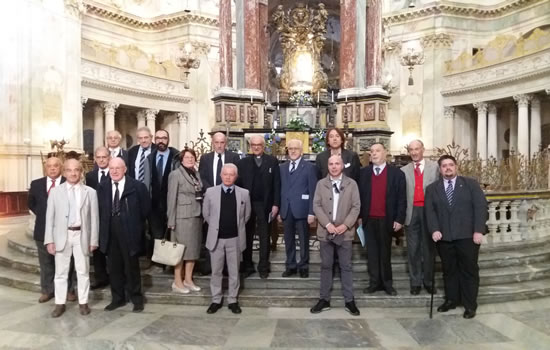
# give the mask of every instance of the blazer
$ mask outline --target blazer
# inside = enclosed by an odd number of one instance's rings
[[[150,197],[144,184],[126,175],[124,190],[120,197],[120,217],[122,225],[123,234],[130,256],[138,255],[142,251],[144,235],[145,221],[150,214],[151,206]],[[108,250],[108,246],[110,239],[110,230],[112,206],[112,181],[100,183],[97,191],[98,195],[100,226],[99,230],[100,244],[100,251],[107,255]]]
[[[415,185],[414,162],[412,162],[403,167],[399,169],[405,174],[406,183],[407,199],[407,207],[406,214],[405,225],[409,225],[411,221],[413,208],[414,198]],[[425,162],[423,174],[423,190],[425,194],[427,186],[439,179],[439,167],[437,162],[431,161],[425,158]]]
[[[211,152],[201,156],[199,164],[199,171],[202,183],[205,189],[206,189],[215,185],[213,177],[213,168],[215,152]],[[224,153],[224,159],[225,163],[232,163],[236,165],[240,161],[240,156],[236,153],[226,150]]]
[[[291,175],[290,170],[290,160],[280,165],[281,193],[281,200],[280,215],[285,220],[289,212],[297,219],[303,219],[310,215],[314,215],[313,208],[313,200],[318,179],[316,166],[302,158],[297,167]]]
[[[51,190],[48,199],[48,203],[46,217],[46,223],[44,241],[44,245],[51,243],[55,243],[56,252],[62,251],[65,247],[67,241],[69,222],[69,201],[67,183],[64,183],[59,186]],[[80,243],[83,255],[88,256],[90,252],[90,246],[98,247],[99,231],[99,226],[98,203],[96,191],[90,187],[80,184],[81,188],[81,195],[80,202],[81,232]]]
[[[181,163],[178,159],[179,152],[176,148],[168,147],[169,152],[167,159],[164,159],[166,165],[162,176],[162,180],[160,182],[156,166],[156,160],[158,149],[153,150],[146,159],[144,167],[144,180],[143,182],[151,196],[151,201],[153,212],[165,214],[166,212],[167,204],[168,181],[170,173]]]
[[[406,214],[407,203],[406,196],[406,183],[404,173],[398,168],[387,163],[386,165],[387,171],[386,204],[386,213],[385,220],[388,231],[393,231],[393,223],[397,222],[404,225]],[[361,169],[359,186],[361,202],[361,212],[360,216],[364,224],[368,218],[370,209],[372,188],[371,187],[371,180],[373,173],[373,164]]]
[[[264,153],[262,156],[262,163],[260,170],[265,184],[263,196],[264,200],[263,204],[266,211],[266,216],[271,210],[272,206],[280,207],[280,175],[279,166],[277,158]],[[254,174],[254,167],[256,167],[253,154],[242,159],[237,163],[239,175],[237,181],[237,185],[248,190],[250,192],[252,190]]]
[[[203,210],[203,215],[204,219],[208,224],[208,230],[205,247],[211,251],[215,249],[218,241],[221,196],[222,186],[218,185],[207,189],[204,197]],[[248,191],[238,186],[234,186],[237,206],[237,211],[238,239],[238,243],[241,253],[246,249],[246,222],[249,220],[251,212],[251,205]]]
[[[313,207],[314,213],[318,220],[317,231],[317,238],[321,241],[326,241],[328,233],[326,227],[329,223],[333,223],[336,227],[342,224],[347,225],[348,229],[344,234],[344,240],[353,240],[354,236],[354,226],[360,213],[361,203],[357,183],[352,179],[343,174],[340,186],[340,191],[337,209],[336,218],[333,222],[332,218],[333,204],[334,199],[332,182],[329,175],[322,179],[317,183],[315,193]]]
[[[127,167],[128,167],[128,151],[124,149],[120,148],[120,151],[117,156],[118,157],[123,159]],[[93,170],[99,169],[98,168],[97,163],[94,163]]]
[[[344,169],[343,173],[348,177],[353,178],[357,183],[359,180],[359,176],[361,164],[357,153],[343,148],[341,155],[342,159],[344,163]],[[328,174],[328,160],[332,154],[329,148],[317,155],[316,160],[316,164],[319,170],[320,178],[325,178]]]
[[[139,144],[132,147],[128,150],[128,160],[126,164],[127,166],[127,171],[126,175],[131,177],[135,179],[136,178],[135,171],[135,162],[141,146]],[[153,142],[151,145],[151,154],[156,148],[156,146]]]
[[[86,183],[86,185],[94,189],[96,191],[99,185],[99,178],[98,180],[99,174],[99,168],[95,168],[95,169],[87,173],[85,177]],[[110,177],[108,171],[107,173],[104,180],[102,181],[106,182],[110,181]]]
[[[196,194],[195,183],[182,165],[181,167],[171,172],[168,181],[167,210],[168,221],[167,226],[176,226],[176,220],[179,219],[197,217],[201,215],[201,202],[196,200]],[[202,190],[200,179],[198,179],[199,187]],[[197,178],[199,173],[195,172]]]
[[[31,181],[28,197],[28,207],[35,216],[35,224],[33,232],[33,239],[37,241],[44,241],[44,237],[46,220],[46,215],[48,196],[47,188],[49,187],[47,183],[48,176]],[[65,182],[65,178],[61,176],[61,184]]]
[[[439,230],[442,234],[442,240],[449,241],[468,238],[472,238],[474,232],[486,233],[486,222],[488,218],[488,210],[486,198],[477,181],[474,179],[461,176],[457,176],[453,196],[453,204],[450,206],[447,199],[443,179],[440,179],[427,187],[425,199],[425,211],[428,230],[430,234]]]

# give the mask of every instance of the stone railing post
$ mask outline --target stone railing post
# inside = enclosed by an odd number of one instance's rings
[[[488,214],[489,212],[489,217],[487,222],[488,230],[488,235],[487,239],[488,243],[495,243],[500,242],[500,240],[498,236],[497,231],[499,225],[497,220],[496,215],[497,210],[496,209],[499,204],[499,201],[493,201],[489,203]]]
[[[515,200],[510,203],[510,208],[511,216],[509,220],[510,224],[510,232],[511,240],[514,241],[521,241],[520,222],[518,215],[521,202],[520,200]]]
[[[511,222],[507,219],[508,207],[510,205],[510,201],[501,201],[499,207],[499,228],[500,242],[510,242],[512,241],[511,234],[508,232],[509,222]]]

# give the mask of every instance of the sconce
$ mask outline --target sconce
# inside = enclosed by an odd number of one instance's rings
[[[196,55],[193,45],[188,42],[181,47],[179,52],[176,58],[176,64],[181,70],[181,80],[183,81],[185,89],[189,89],[189,82],[188,77],[190,73],[190,69],[198,69],[200,66],[200,60]]]
[[[50,140],[50,141],[51,150],[53,151],[55,147],[57,153],[63,153],[64,151],[64,145],[70,143],[62,138],[60,141],[56,140]]]
[[[410,73],[408,81],[409,86],[414,84],[412,73],[415,65],[422,65],[424,62],[424,55],[422,51],[415,51],[414,48],[410,47],[407,53],[401,56],[401,66],[407,66]]]

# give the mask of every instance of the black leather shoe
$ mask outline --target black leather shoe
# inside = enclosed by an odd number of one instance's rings
[[[380,288],[376,286],[367,286],[369,287],[365,288],[363,292],[366,294],[372,294],[379,290],[380,290]]]
[[[420,293],[421,289],[421,287],[419,286],[413,286],[412,288],[411,286],[410,293],[412,295],[418,295]]]
[[[126,304],[125,302],[119,303],[111,302],[111,303],[107,305],[104,309],[106,311],[112,311],[118,308],[125,306]]]
[[[222,306],[222,304],[220,303],[211,303],[206,312],[209,314],[213,314],[217,312]]]
[[[282,273],[282,277],[290,277],[297,274],[297,269],[288,269],[286,270]]]
[[[436,287],[426,285],[424,286],[425,290],[429,293],[427,294],[436,294],[437,292],[437,291]]]
[[[259,275],[261,279],[267,279],[269,275],[269,273],[267,272],[260,272]]]
[[[234,302],[236,303],[232,303],[228,304],[228,308],[230,309],[232,313],[236,314],[240,314],[242,311],[238,303],[239,302]]]
[[[109,282],[97,282],[95,283],[90,285],[90,289],[93,290],[99,289],[105,287],[109,285]]]
[[[391,287],[387,289],[385,289],[386,294],[393,296],[396,296],[397,294],[396,290],[392,287]]]
[[[309,271],[306,269],[302,269],[299,271],[300,277],[301,278],[308,278],[309,276]]]
[[[350,301],[352,302],[345,303],[345,311],[346,311],[352,315],[355,316],[359,316],[360,314],[360,312],[356,305],[354,301]]]
[[[476,311],[475,310],[465,309],[465,311],[463,315],[463,318],[467,319],[471,319],[475,317],[476,313]]]
[[[134,304],[132,312],[137,313],[139,313],[143,311],[144,309],[144,305],[142,304]]]
[[[319,312],[330,310],[330,302],[323,299],[319,299],[318,303],[313,307],[309,311],[313,314],[321,313]]]
[[[456,308],[456,304],[454,302],[447,300],[442,305],[438,307],[437,311],[440,312],[446,312],[452,309],[454,309]]]

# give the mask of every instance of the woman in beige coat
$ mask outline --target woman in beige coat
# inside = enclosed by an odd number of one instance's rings
[[[191,149],[186,148],[180,152],[182,166],[176,169],[170,173],[168,183],[167,211],[168,221],[168,227],[172,229],[172,240],[185,245],[185,249],[182,261],[174,267],[174,281],[172,285],[172,290],[177,293],[187,294],[191,291],[200,291],[200,287],[196,286],[193,280],[193,272],[195,261],[199,258],[202,236],[201,202],[202,198],[202,186],[198,172],[195,170],[196,158],[195,152]]]

